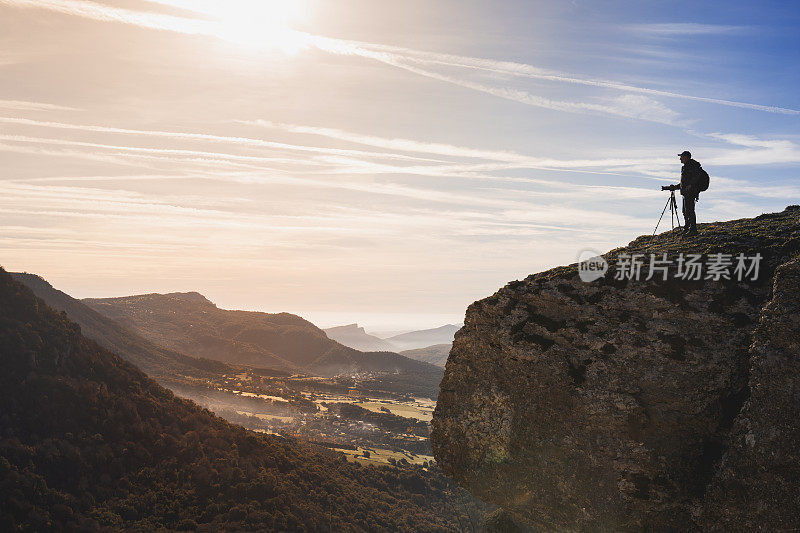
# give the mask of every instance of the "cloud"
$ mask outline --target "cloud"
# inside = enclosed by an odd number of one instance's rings
[[[363,42],[341,40],[309,35],[310,43],[323,50],[344,55],[358,55],[396,66],[399,61],[414,62],[424,65],[438,65],[471,69],[518,77],[523,77],[548,81],[613,89],[626,92],[694,101],[780,114],[795,115],[800,114],[800,110],[775,106],[768,106],[738,101],[698,96],[637,86],[609,80],[581,77],[569,74],[543,69],[529,64],[415,50],[411,49]]]
[[[16,100],[4,100],[0,99],[0,108],[22,111],[77,111],[77,108],[69,107],[47,103],[36,102]]]
[[[246,137],[222,136],[204,133],[143,130],[104,126],[42,121],[16,117],[0,117],[0,123],[57,129],[200,141],[238,146],[267,148],[317,154],[313,161],[340,165],[344,164],[363,169],[372,168],[377,172],[388,169],[392,172],[412,172],[435,167],[390,166],[368,162],[372,159],[383,159],[403,161],[416,161],[451,164],[445,161],[390,152],[376,152],[290,144]],[[603,170],[635,164],[663,163],[668,160],[652,159],[634,160],[630,158],[582,159],[563,160],[527,156],[513,152],[475,149],[436,143],[427,143],[405,139],[385,139],[373,136],[361,135],[330,128],[313,128],[260,121],[239,121],[251,125],[283,127],[288,131],[309,133],[391,150],[419,152],[442,156],[475,157],[507,163],[492,168],[499,170],[513,168],[570,169]],[[201,155],[258,162],[258,157],[242,156],[217,152],[145,148],[54,140],[45,141],[52,143],[165,154]],[[471,166],[447,170],[474,171],[492,167]],[[22,136],[6,136],[10,140],[38,139]],[[289,161],[304,162],[296,158]]]
[[[641,94],[625,94],[616,98],[612,107],[616,109],[617,114],[659,123],[679,125],[678,114],[658,101]]]
[[[33,155],[57,157],[68,157],[127,166],[141,166],[141,165],[110,154],[99,154],[83,152],[71,150],[53,150],[37,147],[13,145],[15,144],[0,143],[0,151]]]
[[[749,135],[735,134],[713,133],[706,136],[720,140],[732,145],[744,147],[747,149],[730,150],[709,158],[709,162],[719,165],[743,165],[750,166],[778,164],[800,163],[800,145],[788,139],[764,139]]]
[[[103,150],[116,150],[128,152],[133,152],[133,154],[114,154],[124,156],[131,155],[158,156],[155,158],[177,162],[181,162],[193,160],[214,161],[225,163],[232,161],[254,163],[286,163],[316,166],[324,165],[327,163],[308,158],[266,157],[194,150],[153,148],[133,146],[113,145],[58,139],[0,134],[0,140],[28,143],[95,148]],[[251,168],[260,168],[248,165]]]
[[[166,15],[142,12],[108,6],[94,2],[82,0],[0,0],[0,5],[22,8],[28,8],[48,10],[64,14],[86,18],[102,22],[116,22],[135,25],[140,27],[198,35],[213,35],[214,26],[210,22]]]
[[[674,161],[670,158],[559,159],[534,157],[509,151],[482,149],[409,139],[387,138],[344,131],[340,129],[314,127],[253,120],[240,122],[295,133],[315,135],[380,148],[382,152],[367,152],[360,150],[329,150],[322,147],[293,145],[243,137],[230,137],[201,133],[169,132],[47,122],[0,116],[0,122],[92,132],[96,131],[203,141],[232,145],[302,148],[299,153],[274,157],[235,154],[219,151],[142,147],[15,135],[0,135],[1,150],[59,157],[75,157],[109,163],[152,168],[154,162],[171,164],[168,170],[186,171],[188,164],[193,164],[197,173],[225,180],[232,171],[243,169],[269,173],[269,177],[234,179],[322,187],[336,187],[380,194],[397,194],[424,199],[425,194],[417,191],[410,194],[381,185],[367,186],[362,183],[337,183],[335,179],[325,184],[313,176],[372,176],[387,175],[431,177],[538,185],[575,194],[586,185],[561,180],[527,176],[507,176],[496,173],[503,170],[526,169],[622,176],[631,178],[668,179],[674,175]],[[787,139],[763,139],[747,135],[715,133],[707,137],[733,145],[732,149],[707,151],[703,161],[707,166],[762,165],[800,162],[800,146]],[[407,152],[462,159],[484,159],[482,162],[456,162],[406,156],[396,152]],[[420,159],[433,164],[400,165],[375,161],[376,154],[389,160]],[[84,148],[88,150],[55,150],[39,147],[20,147],[17,143]],[[561,193],[537,191],[539,197]],[[312,157],[300,156],[309,152],[314,153]]]
[[[309,134],[331,138],[359,144],[394,150],[459,157],[509,161],[519,161],[525,157],[510,151],[496,151],[476,149],[440,143],[422,142],[408,139],[394,138],[389,139],[371,135],[366,135],[349,132],[340,129],[299,125],[282,123],[259,119],[254,120],[239,120],[238,123],[282,130],[293,133]]]
[[[530,156],[511,151],[497,150],[490,150],[439,143],[399,138],[388,138],[351,132],[333,128],[288,124],[258,119],[236,121],[244,124],[277,129],[288,132],[315,135],[352,143],[392,150],[431,154],[437,156],[487,160],[497,162],[489,164],[483,163],[479,164],[457,165],[447,162],[443,165],[420,167],[401,167],[385,165],[373,165],[375,172],[410,172],[437,168],[441,170],[464,172],[516,169],[536,169],[562,171],[572,170],[590,173],[594,172],[619,175],[610,169],[635,165],[670,164],[675,162],[671,159],[658,159],[650,158],[642,159],[620,158],[590,159],[557,159]],[[347,163],[352,160],[338,159],[341,163]],[[621,100],[619,105],[627,105],[626,100]],[[360,171],[356,167],[352,171]]]
[[[618,114],[613,106],[588,103],[555,101],[507,88],[495,88],[415,67],[411,63],[430,66],[438,65],[493,72],[513,76],[605,88],[652,96],[682,99],[780,114],[799,115],[800,110],[782,107],[697,96],[636,86],[608,80],[581,77],[543,69],[527,64],[424,51],[392,46],[331,38],[290,30],[292,40],[302,47],[312,46],[321,50],[340,55],[353,55],[375,60],[425,76],[457,84],[467,88],[532,105],[570,112],[596,112]],[[214,21],[200,20],[115,8],[83,0],[0,0],[0,4],[16,7],[45,9],[104,22],[119,22],[147,28],[220,38],[231,38]],[[710,31],[704,26],[668,25],[660,31],[676,31],[679,27],[684,31]],[[157,2],[170,6],[175,2]],[[642,118],[633,114],[632,118]]]
[[[243,137],[222,136],[206,134],[152,130],[143,130],[91,125],[74,124],[48,121],[39,121],[25,118],[0,116],[0,123],[14,124],[18,125],[82,131],[87,132],[123,134],[190,140],[217,142],[256,147],[334,155],[371,157],[397,159],[414,161],[425,160],[415,157],[396,154],[304,146]]]
[[[643,96],[638,97],[639,104],[634,107],[627,105],[619,105],[619,98],[615,103],[608,104],[555,100],[533,94],[522,90],[504,87],[495,87],[423,69],[406,64],[402,60],[384,61],[414,73],[477,91],[528,105],[564,112],[577,113],[603,114],[645,120],[667,124],[673,124],[673,118],[678,115],[659,104],[660,109],[667,111],[667,113],[656,113],[651,109],[645,109],[642,103],[646,101],[655,102]]]
[[[652,36],[721,35],[742,34],[752,31],[752,28],[746,26],[724,25],[693,23],[651,23],[649,24],[636,24],[624,26],[625,29],[634,32]]]

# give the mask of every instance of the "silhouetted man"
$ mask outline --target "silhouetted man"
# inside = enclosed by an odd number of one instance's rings
[[[687,150],[678,155],[682,164],[680,184],[678,186],[680,193],[683,197],[683,204],[682,209],[685,222],[684,235],[697,235],[696,221],[695,204],[698,199],[700,190],[699,184],[701,176],[701,165],[691,157],[691,153]]]

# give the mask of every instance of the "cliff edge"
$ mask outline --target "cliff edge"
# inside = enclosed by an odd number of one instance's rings
[[[800,314],[800,206],[790,206],[784,211],[741,220],[700,225],[700,236],[683,241],[675,231],[643,237],[603,255],[609,271],[592,282],[581,281],[577,264],[553,269],[510,283],[490,297],[471,304],[449,355],[433,420],[432,447],[442,470],[479,498],[499,506],[520,526],[547,531],[590,531],[780,529],[800,527],[800,453],[796,444],[800,435]],[[691,253],[704,269],[699,275],[686,276]],[[660,260],[665,269],[648,272]],[[630,266],[642,260],[641,272]]]

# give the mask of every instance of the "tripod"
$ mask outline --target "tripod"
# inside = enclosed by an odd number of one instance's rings
[[[671,189],[671,194],[662,212],[658,222],[654,230],[653,235],[655,235],[659,225],[666,211],[667,207],[669,207],[671,212],[671,221],[672,229],[674,229],[676,220],[677,220],[677,226],[680,230],[681,226],[681,223],[677,206],[674,189]]]

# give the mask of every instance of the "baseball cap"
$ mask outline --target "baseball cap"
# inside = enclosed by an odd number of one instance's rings
[[[691,158],[691,152],[687,151],[683,151],[683,152],[677,155],[682,156],[686,156],[690,158]]]

